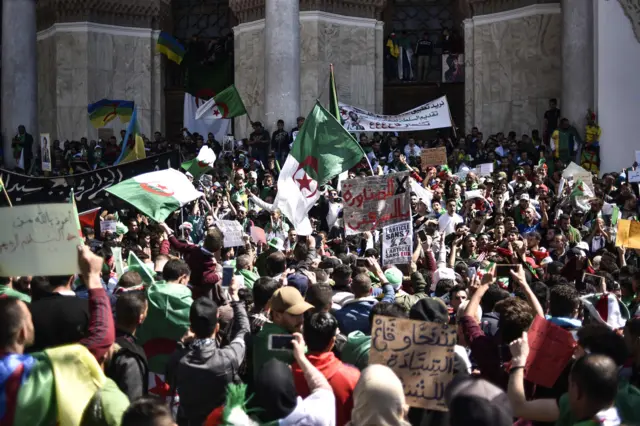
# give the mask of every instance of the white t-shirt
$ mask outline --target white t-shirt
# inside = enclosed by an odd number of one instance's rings
[[[452,216],[447,213],[445,213],[440,216],[438,220],[439,224],[439,230],[445,237],[449,234],[455,232],[455,226],[459,223],[463,223],[464,219],[456,213]]]
[[[332,390],[324,389],[318,389],[304,399],[298,397],[298,402],[296,407],[293,412],[283,419],[279,420],[279,426],[335,426],[336,417],[335,408],[335,397]]]

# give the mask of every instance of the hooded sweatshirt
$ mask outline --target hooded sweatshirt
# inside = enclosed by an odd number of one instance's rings
[[[353,365],[361,371],[368,366],[369,357],[369,353],[371,345],[371,337],[359,331],[354,331],[347,336],[347,341],[344,345],[341,352],[340,357],[343,362]]]
[[[360,376],[360,371],[353,367],[345,364],[338,359],[332,351],[313,355],[307,355],[308,360],[325,376],[332,388],[336,399],[336,426],[344,426],[350,420],[353,407],[353,392]],[[294,362],[292,368],[296,390],[300,397],[305,398],[310,394],[306,380],[302,371],[298,364]]]

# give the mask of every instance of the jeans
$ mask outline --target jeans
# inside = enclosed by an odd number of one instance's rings
[[[430,66],[430,56],[417,56],[417,81],[428,81],[429,70]]]

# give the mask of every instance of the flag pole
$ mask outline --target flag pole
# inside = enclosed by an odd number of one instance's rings
[[[0,178],[0,185],[2,188],[2,190],[8,203],[11,208],[13,207],[12,203],[5,186],[3,181],[1,177]]]

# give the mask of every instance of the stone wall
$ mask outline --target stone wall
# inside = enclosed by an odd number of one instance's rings
[[[373,111],[382,111],[383,77],[382,48],[382,23],[373,19],[348,17],[315,11],[300,12],[301,63],[300,68],[301,89],[300,100],[301,115],[306,116],[318,98],[326,107],[329,97],[329,63],[334,64],[339,101]],[[272,131],[276,123],[264,123],[264,19],[239,25],[234,28],[235,64],[235,84],[244,100],[252,120],[261,121]],[[235,118],[235,137],[246,137],[250,132],[248,117]],[[290,122],[296,117],[282,117]]]
[[[154,131],[163,131],[164,90],[162,57],[155,52],[155,40],[158,36],[150,29],[129,28],[87,23],[58,24],[38,33],[38,117],[40,132],[50,132],[53,139],[78,140],[82,137],[96,140],[98,132],[90,123],[87,111],[87,105],[104,98],[134,101],[138,111],[138,118],[141,131],[150,137]],[[109,124],[116,133],[127,126],[116,119]]]
[[[561,52],[562,18],[559,4],[541,4],[501,13],[473,17],[465,21],[465,127],[468,132],[475,125],[487,136],[502,131],[507,132],[513,130],[519,135],[538,129],[542,132],[544,112],[548,109],[548,99],[560,98],[562,82],[562,61]]]

